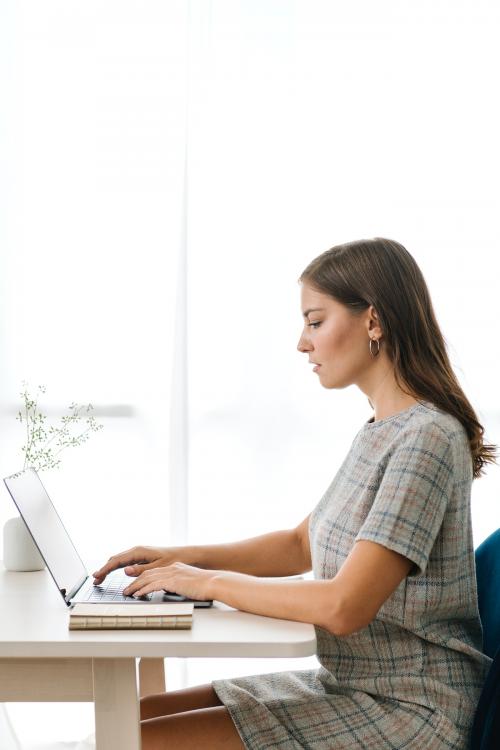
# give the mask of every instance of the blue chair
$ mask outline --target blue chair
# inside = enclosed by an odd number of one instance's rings
[[[475,553],[479,611],[483,629],[483,651],[494,660],[486,679],[475,714],[470,741],[470,750],[499,750],[500,746],[500,528],[492,534],[477,548]]]

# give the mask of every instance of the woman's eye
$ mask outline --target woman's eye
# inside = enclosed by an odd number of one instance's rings
[[[317,321],[316,322],[312,322],[307,325],[310,327],[311,327],[315,328],[319,326],[321,322]]]

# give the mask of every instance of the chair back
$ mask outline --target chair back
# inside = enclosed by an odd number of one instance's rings
[[[471,750],[498,750],[500,746],[500,528],[485,540],[477,549],[475,553],[479,611],[483,630],[483,650],[493,661],[484,684],[474,719],[469,746]]]
[[[476,550],[475,555],[479,611],[483,630],[483,651],[492,659],[500,646],[500,528],[485,539]]]

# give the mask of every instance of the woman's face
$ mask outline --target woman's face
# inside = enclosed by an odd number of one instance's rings
[[[367,370],[379,358],[372,358],[369,349],[369,336],[380,338],[381,334],[376,313],[372,305],[361,314],[355,316],[346,307],[329,296],[318,291],[304,281],[301,291],[301,303],[304,326],[297,348],[301,352],[308,354],[309,361],[319,365],[317,374],[322,385],[326,388],[344,388],[352,384],[359,384],[366,380]],[[376,352],[377,344],[372,345]]]

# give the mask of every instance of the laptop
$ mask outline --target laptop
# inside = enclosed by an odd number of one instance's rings
[[[211,607],[214,600],[195,600],[170,592],[158,591],[139,598],[123,595],[122,590],[134,580],[120,569],[109,574],[100,586],[95,585],[75,547],[42,483],[35,469],[31,467],[3,480],[64,601],[70,607],[77,602],[94,603],[104,602],[135,604],[170,602],[193,602],[195,607]]]

